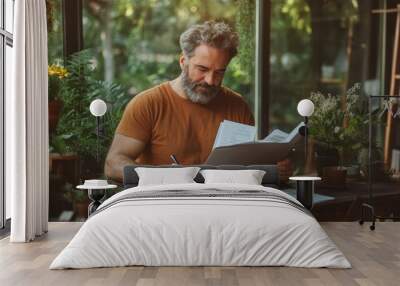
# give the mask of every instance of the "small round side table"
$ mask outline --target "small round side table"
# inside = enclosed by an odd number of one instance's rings
[[[296,181],[297,185],[297,193],[296,191],[297,200],[301,202],[307,209],[311,210],[311,209],[313,205],[313,197],[315,185],[315,181],[318,181],[322,179],[320,177],[304,176],[297,176],[295,177],[291,177],[288,179],[295,181]]]
[[[80,185],[76,187],[77,189],[86,190],[88,191],[88,196],[91,201],[91,202],[88,207],[88,216],[90,216],[98,208],[105,198],[107,188],[108,189],[112,189],[117,188],[117,185],[110,185],[110,184],[102,186],[90,185],[85,184],[87,185]]]

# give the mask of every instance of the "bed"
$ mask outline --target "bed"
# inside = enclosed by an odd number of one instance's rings
[[[193,183],[165,184],[138,186],[138,176],[134,165],[124,169],[124,182],[126,189],[106,200],[84,224],[72,240],[50,265],[50,269],[109,267],[136,265],[153,266],[276,266],[350,268],[350,264],[343,254],[330,239],[309,211],[291,196],[271,186],[278,184],[277,171],[275,166],[200,166],[201,170],[212,169],[261,169],[266,171],[261,185],[229,183],[203,183],[200,172]]]

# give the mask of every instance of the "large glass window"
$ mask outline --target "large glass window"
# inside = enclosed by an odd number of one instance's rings
[[[269,98],[263,98],[269,109],[269,131],[278,128],[288,132],[304,120],[297,112],[297,104],[301,99],[310,98],[315,102],[315,112],[309,119],[309,153],[306,161],[300,147],[291,159],[295,174],[311,174],[321,176],[323,181],[317,186],[313,211],[319,220],[354,220],[359,217],[361,204],[368,200],[368,101],[370,95],[389,94],[395,26],[395,14],[375,14],[372,10],[396,7],[400,0],[348,0],[344,1],[334,0],[319,1],[309,0],[270,0],[270,31],[265,40],[269,45]],[[54,25],[49,37],[49,63],[66,67],[60,70],[63,91],[54,110],[62,110],[56,121],[50,113],[51,190],[50,217],[54,220],[80,219],[79,210],[86,213],[87,193],[74,192],[74,186],[83,180],[98,177],[102,171],[103,161],[115,129],[126,103],[138,93],[161,82],[175,78],[180,72],[178,61],[180,51],[178,41],[180,33],[190,24],[212,19],[225,21],[235,27],[241,38],[241,51],[230,65],[223,83],[242,94],[254,110],[254,78],[255,0],[126,1],[83,1],[83,33],[84,51],[63,62],[62,45],[61,8],[58,1],[54,0]],[[380,118],[372,135],[374,161],[378,162],[374,169],[383,183],[379,196],[380,210],[385,209],[392,215],[399,211],[394,202],[400,199],[394,188],[399,172],[395,161],[386,158],[397,158],[400,147],[398,115],[387,130],[387,109]],[[110,105],[102,123],[105,128],[97,156],[96,121],[87,108],[96,96],[105,99]],[[295,194],[295,187],[289,183],[282,187],[288,193]],[[379,108],[384,111],[383,99]],[[388,129],[392,137],[388,142]]]
[[[224,79],[224,85],[242,94],[253,110],[254,106],[254,61],[255,1],[214,0],[202,1],[198,0],[182,1],[169,0],[155,1],[124,1],[83,1],[83,39],[85,50],[77,55],[73,56],[66,62],[61,61],[62,57],[53,56],[54,51],[61,51],[61,40],[52,41],[49,46],[49,63],[63,66],[68,76],[60,80],[64,89],[60,94],[59,101],[62,107],[58,122],[50,121],[51,180],[50,185],[50,220],[80,219],[87,214],[87,196],[85,192],[75,192],[74,187],[84,180],[99,177],[103,170],[104,159],[115,130],[127,102],[138,93],[165,81],[175,78],[181,73],[178,60],[180,55],[179,36],[189,25],[210,20],[223,20],[239,31],[242,44],[238,56],[230,64]],[[96,120],[89,112],[90,102],[98,96],[108,102],[109,108],[103,119],[105,130],[99,148],[101,154],[97,155]],[[61,8],[56,1],[51,1],[53,8],[53,30],[49,34],[52,40],[63,34],[57,23],[57,13]],[[49,95],[53,98],[52,89]]]
[[[368,200],[368,96],[389,94],[390,70],[393,65],[397,65],[392,59],[396,13],[380,14],[372,13],[377,9],[395,8],[399,1],[339,1],[335,0],[321,1],[290,1],[272,0],[271,37],[270,120],[272,129],[279,128],[286,131],[290,130],[303,120],[297,112],[297,104],[301,99],[308,98],[315,103],[315,112],[310,118],[310,132],[311,138],[309,160],[305,163],[302,155],[295,165],[299,174],[311,173],[322,177],[322,181],[318,186],[315,198],[317,202],[312,212],[321,220],[357,220],[361,212],[361,203]],[[383,160],[387,112],[382,109],[381,128],[375,126],[372,141],[375,180],[379,178],[381,183],[375,195],[380,196],[376,201],[378,214],[392,215],[398,213],[400,206],[391,203],[400,199],[400,193],[394,194],[399,189],[398,172]],[[400,136],[398,119],[394,118],[391,130],[392,137],[389,157],[400,160],[396,155],[396,138]]]

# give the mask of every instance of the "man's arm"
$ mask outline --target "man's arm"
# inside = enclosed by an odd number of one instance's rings
[[[106,176],[111,179],[118,181],[122,181],[123,177],[123,169],[125,166],[134,164],[134,160],[141,154],[147,144],[139,140],[132,138],[116,133],[106,158],[104,170]]]

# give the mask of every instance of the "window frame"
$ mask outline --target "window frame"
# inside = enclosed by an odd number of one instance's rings
[[[0,28],[0,64],[1,62],[0,71],[0,116],[1,120],[0,125],[0,237],[8,232],[9,232],[10,224],[10,219],[7,220],[6,215],[6,204],[5,181],[5,173],[4,175],[5,167],[5,125],[5,81],[6,63],[5,59],[6,55],[6,46],[13,48],[13,34],[7,31],[6,32],[5,5],[6,5],[5,0],[0,0],[0,11],[1,15]],[[12,0],[14,6],[15,4],[15,0]]]
[[[264,138],[265,136],[269,134],[269,120],[270,114],[269,110],[270,92],[269,88],[270,84],[270,45],[271,23],[271,0],[256,0],[256,35],[255,68],[255,112],[254,116],[256,120],[257,133],[258,139]]]

